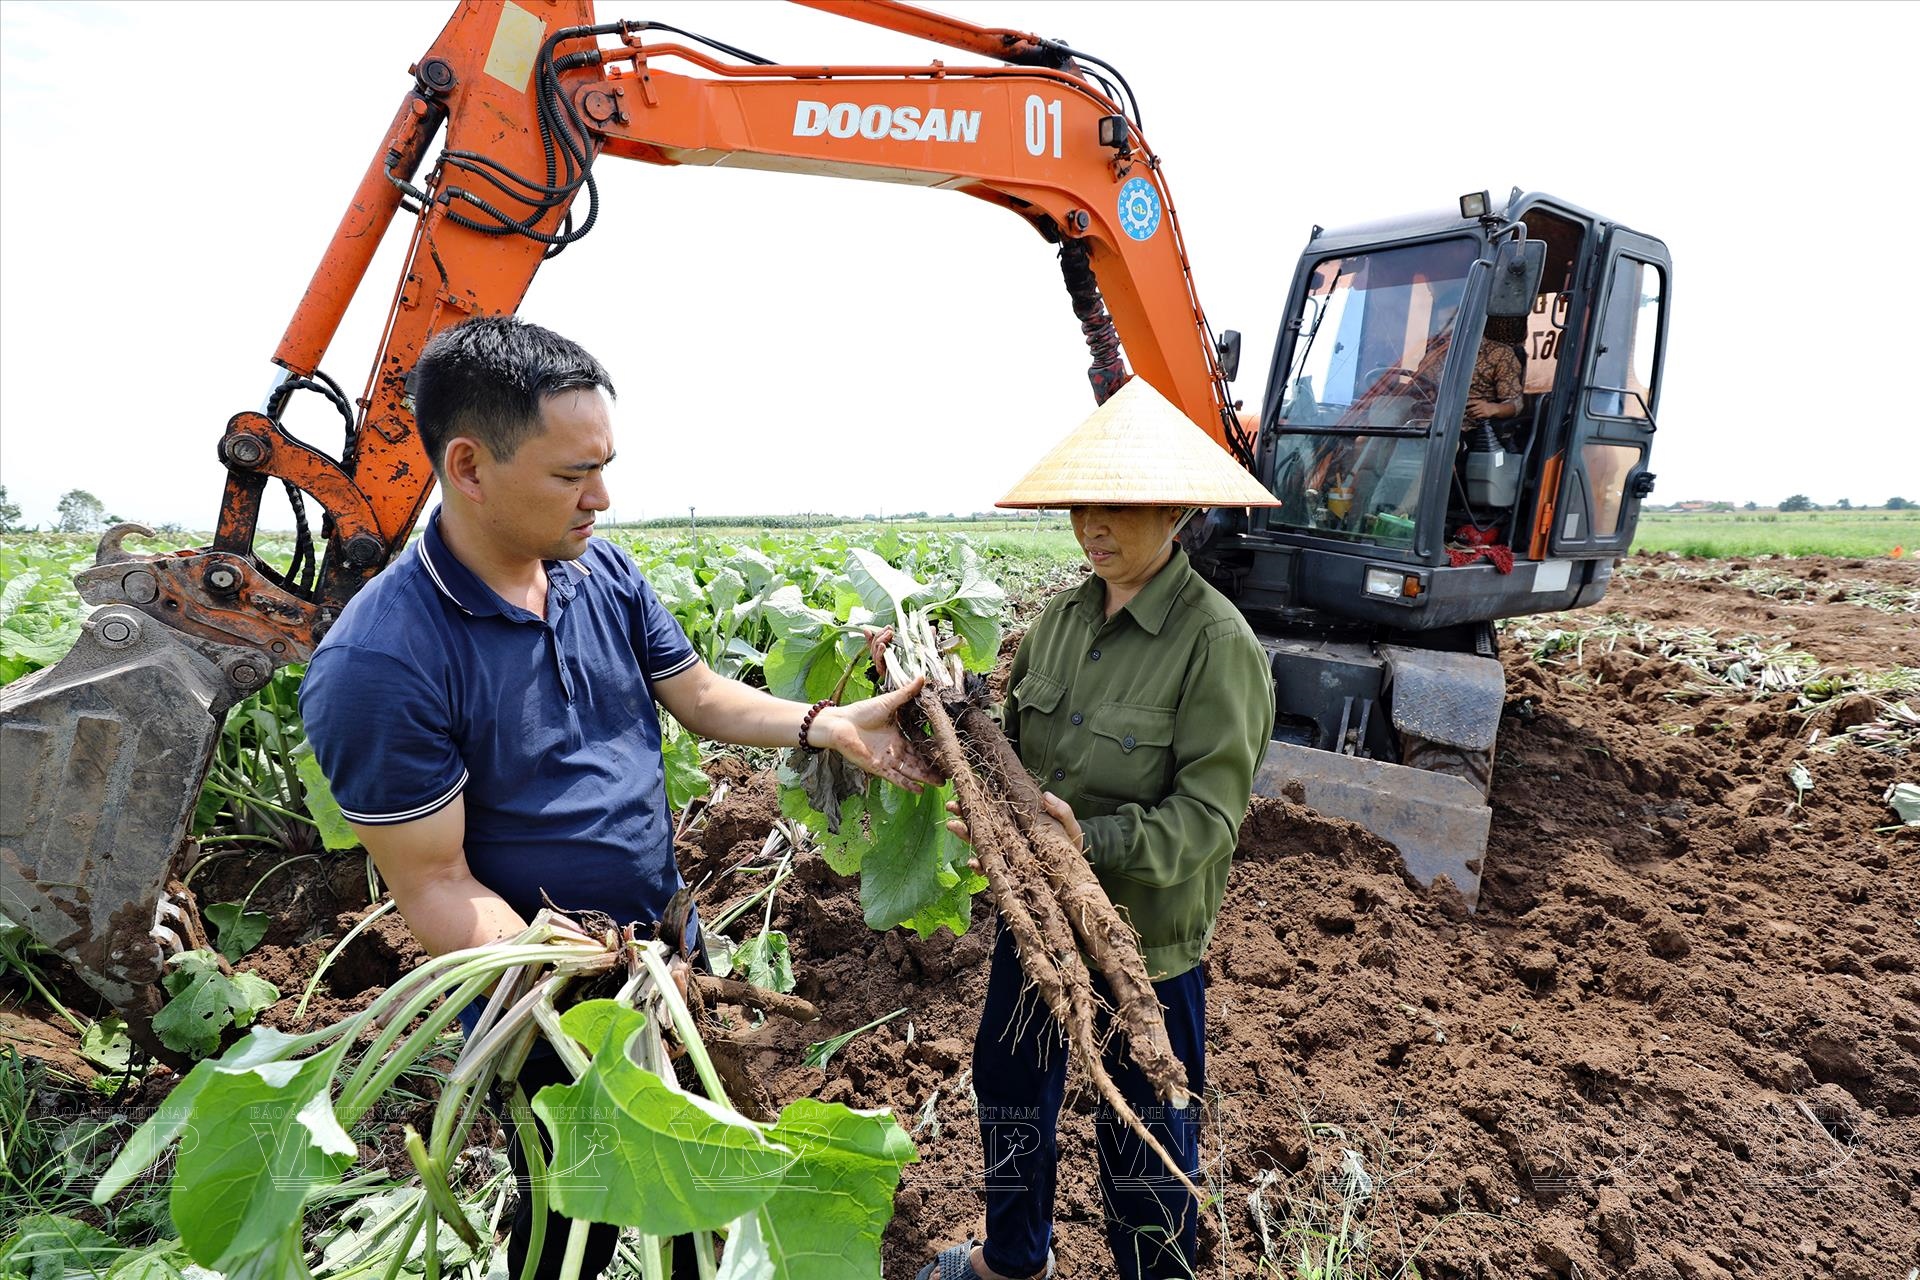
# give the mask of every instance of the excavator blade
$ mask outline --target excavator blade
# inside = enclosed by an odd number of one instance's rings
[[[1409,874],[1430,888],[1444,875],[1462,895],[1470,909],[1476,908],[1492,813],[1483,793],[1469,781],[1452,775],[1275,741],[1270,746],[1253,785],[1257,795],[1293,800],[1324,814],[1352,821],[1397,847]]]
[[[157,984],[169,952],[180,947],[179,909],[167,892],[233,688],[218,666],[157,620],[125,604],[96,609],[72,650],[55,665],[0,688],[0,911],[62,957],[124,1016],[135,1039],[165,1058],[148,1025],[162,998]]]

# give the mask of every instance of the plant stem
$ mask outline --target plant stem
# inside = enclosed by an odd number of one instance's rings
[[[532,1015],[544,1034],[575,1080],[585,1075],[591,1065],[591,1059],[561,1027],[560,1018],[549,999],[532,1005]]]
[[[296,1021],[304,1016],[309,1000],[316,990],[320,980],[332,963],[362,931],[386,914],[395,909],[395,902],[389,900],[361,920],[325,955],[307,984],[293,1014]]]
[[[408,1124],[403,1132],[406,1150],[420,1176],[423,1190],[436,1216],[447,1222],[470,1248],[479,1248],[479,1238],[455,1198],[447,1180],[444,1167],[429,1154],[416,1129]]]
[[[722,932],[763,899],[775,892],[793,874],[790,858],[782,861],[774,876],[770,881],[727,909],[722,915],[706,926],[707,930],[714,933]]]
[[[359,1090],[367,1075],[413,1020],[449,988],[478,977],[479,984],[466,998],[477,995],[499,972],[524,963],[544,964],[607,955],[591,945],[554,945],[545,940],[553,936],[552,928],[540,925],[504,943],[452,952],[434,957],[413,970],[346,1024],[357,1032],[388,1014],[384,1029],[343,1090],[343,1098]],[[395,1005],[405,1001],[399,1013],[393,1013]],[[456,1016],[463,1004],[455,1004],[452,1016]]]
[[[641,1267],[643,1280],[668,1280],[661,1258],[661,1236],[642,1235],[639,1240]]]
[[[44,983],[33,965],[24,962],[15,966],[33,989],[48,1006],[73,1027],[76,1033],[84,1037],[88,1026],[62,1003]]]
[[[272,814],[316,828],[317,824],[309,817],[279,806],[227,784],[220,783],[209,776],[204,785],[217,793]]]
[[[516,1081],[509,1099],[509,1114],[514,1127],[514,1137],[520,1143],[528,1174],[530,1221],[527,1251],[518,1280],[535,1280],[544,1252],[546,1230],[549,1216],[548,1201],[548,1168],[540,1132],[524,1091]]]
[[[252,897],[266,880],[285,867],[304,860],[320,858],[321,854],[307,853],[285,859],[271,868],[258,879],[240,902],[243,913]]]
[[[406,1231],[383,1273],[382,1280],[397,1280],[400,1270],[408,1256],[423,1224],[431,1217],[431,1207],[428,1197],[423,1193],[418,1205],[412,1214]]]
[[[641,961],[653,978],[661,1000],[706,1092],[710,1099],[725,1106],[731,1106],[728,1096],[694,1023],[691,1013],[680,994],[661,955],[662,947],[657,943],[650,943],[638,950]]]
[[[496,981],[501,971],[525,963],[541,963],[608,955],[596,948],[542,943],[534,945],[495,944],[436,957],[417,969],[354,1018],[356,1033],[391,1008],[404,993],[407,1002],[390,1019],[342,1090],[340,1112],[343,1125],[352,1123],[412,1062],[404,1052],[382,1060],[412,1022],[437,1001],[445,1000],[445,1007],[435,1012],[407,1041],[415,1057],[456,1017],[466,1004]],[[458,987],[450,999],[444,992],[449,986]],[[543,936],[531,929],[521,937]]]
[[[589,1224],[585,1219],[571,1219],[559,1280],[579,1280],[588,1240]]]

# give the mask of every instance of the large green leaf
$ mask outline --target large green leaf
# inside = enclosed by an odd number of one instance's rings
[[[201,1061],[169,1091],[157,1110],[133,1133],[100,1180],[91,1196],[96,1205],[104,1204],[154,1163],[186,1128],[200,1094],[218,1071],[246,1069],[285,1058],[296,1038],[270,1028],[256,1027],[218,1060]]]
[[[193,1141],[181,1145],[170,1201],[173,1219],[192,1258],[229,1275],[247,1263],[253,1274],[262,1274],[256,1255],[285,1257],[288,1232],[292,1232],[292,1258],[299,1258],[299,1226],[304,1203],[313,1192],[335,1183],[354,1158],[357,1149],[334,1115],[328,1089],[348,1046],[345,1040],[304,1062],[280,1061],[242,1068],[218,1064],[200,1090],[193,1109]]]
[[[225,1280],[312,1280],[312,1273],[306,1262],[300,1224],[296,1221],[280,1232],[264,1246],[222,1268]],[[191,1280],[206,1280],[204,1273],[196,1271]]]
[[[102,1273],[124,1248],[102,1231],[76,1219],[55,1214],[36,1214],[21,1218],[12,1234],[0,1242],[0,1276],[25,1280],[60,1280],[71,1271],[82,1275]]]
[[[701,767],[701,756],[698,739],[690,732],[676,726],[663,739],[662,753],[665,770],[665,783],[670,806],[677,811],[685,809],[692,799],[709,793],[712,783]]]
[[[216,931],[216,946],[229,961],[237,961],[264,939],[271,920],[266,913],[246,910],[240,902],[213,903],[203,909],[203,915]]]
[[[645,576],[658,597],[669,610],[680,617],[687,608],[697,605],[704,609],[706,597],[693,570],[680,564],[661,564],[650,569]]]
[[[731,612],[747,593],[747,583],[742,575],[730,567],[721,567],[706,584],[706,590],[715,616]]]
[[[206,1274],[203,1270],[188,1263],[177,1240],[168,1240],[135,1252],[123,1253],[112,1265],[105,1274],[104,1280],[186,1280],[182,1265],[189,1266],[196,1280],[201,1280]]]
[[[800,1099],[783,1109],[769,1136],[792,1151],[796,1158],[779,1187],[758,1213],[759,1242],[776,1280],[880,1280],[880,1244],[904,1166],[919,1159],[913,1143],[889,1112],[861,1112],[811,1099]]]
[[[152,1028],[167,1047],[197,1058],[211,1055],[228,1026],[245,1026],[280,995],[274,986],[252,973],[238,972],[229,977],[221,972],[218,962],[211,951],[191,950],[172,958],[162,982],[172,998],[152,1020]]]
[[[866,798],[864,791],[849,792],[841,798],[837,825],[811,805],[799,773],[787,757],[783,757],[779,770],[779,803],[783,816],[801,821],[816,837],[816,845],[823,858],[835,873],[844,876],[858,873],[869,842],[865,824]]]
[[[0,588],[0,624],[4,622],[15,613],[41,579],[41,575],[37,572],[29,570],[7,581],[4,588]]]
[[[341,809],[310,745],[303,743],[293,754],[296,772],[301,782],[307,810],[319,829],[324,847],[335,852],[360,848],[360,842]]]
[[[767,930],[743,940],[732,953],[730,964],[753,986],[783,994],[791,992],[796,984],[792,966],[788,940],[782,931]]]
[[[905,613],[908,602],[924,595],[928,588],[871,551],[861,548],[849,550],[846,570],[849,583],[863,604],[872,614],[875,625],[883,626],[897,622]]]
[[[963,866],[951,869],[939,878],[944,882],[951,880],[934,899],[902,922],[902,926],[911,929],[922,938],[929,937],[943,926],[957,936],[963,935],[970,926],[973,897],[988,887],[986,879]]]
[[[762,1128],[714,1103],[669,1084],[632,1063],[627,1048],[645,1025],[644,1015],[611,1001],[588,1001],[564,1013],[561,1026],[594,1056],[588,1072],[572,1085],[548,1086],[533,1099],[533,1109],[547,1125],[554,1138],[552,1203],[568,1216],[635,1227],[650,1235],[675,1235],[721,1227],[762,1205],[778,1186],[792,1154],[767,1138]]]
[[[955,880],[948,863],[945,802],[951,797],[951,787],[925,788],[918,795],[877,782],[868,794],[872,842],[861,858],[861,902],[867,925],[882,930],[899,925],[936,902]]]
[[[1006,607],[1005,592],[985,572],[976,553],[963,543],[958,553],[961,582],[955,597],[938,611],[953,627],[963,642],[962,658],[967,669],[979,672],[991,670],[997,660],[1001,634],[1001,620]]]
[[[89,1061],[111,1073],[125,1073],[130,1067],[133,1048],[124,1020],[117,1015],[108,1015],[89,1024],[81,1040],[80,1053]]]
[[[841,636],[831,630],[812,637],[794,633],[776,642],[767,654],[764,671],[767,689],[776,696],[797,701],[812,702],[831,694],[844,666],[841,656]],[[856,695],[849,693],[846,700]]]
[[[750,592],[756,595],[763,593],[771,584],[783,578],[782,568],[764,553],[752,547],[742,545],[730,548],[728,553],[731,563],[743,577]]]
[[[834,616],[826,610],[810,606],[798,585],[787,584],[768,594],[762,604],[762,612],[773,634],[783,640],[798,635],[808,639],[816,638],[825,630],[834,625]]]

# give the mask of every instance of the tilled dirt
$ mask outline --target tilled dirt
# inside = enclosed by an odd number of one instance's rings
[[[1920,1254],[1920,829],[1900,829],[1881,798],[1893,781],[1920,781],[1918,757],[1854,732],[1898,699],[1873,688],[1815,702],[1715,682],[1661,649],[1680,628],[1783,641],[1856,684],[1920,667],[1920,613],[1898,610],[1920,590],[1920,573],[1905,563],[1823,560],[1712,562],[1634,559],[1599,608],[1510,632],[1487,880],[1477,915],[1406,881],[1393,851],[1361,830],[1279,800],[1257,800],[1244,829],[1219,931],[1209,956],[1208,1177],[1219,1195],[1203,1222],[1203,1276],[1255,1277],[1331,1231],[1350,1209],[1380,1276],[1411,1262],[1427,1277],[1906,1277]],[[802,1095],[894,1110],[919,1143],[886,1237],[887,1277],[910,1277],[935,1247],[979,1230],[978,1147],[967,1076],[993,927],[982,899],[967,935],[872,934],[861,920],[856,888],[808,857],[782,896],[774,922],[791,937],[800,994],[823,1008],[823,1021],[805,1027],[721,1007],[715,1038],[775,1105]],[[264,1018],[281,1027],[318,959],[367,909],[358,857],[289,869],[255,895],[275,924],[255,957],[288,997]],[[770,775],[720,761],[730,794],[680,851],[709,908],[745,890],[719,872],[758,850],[777,812]],[[1073,1091],[1063,1120],[1057,1251],[1064,1276],[1109,1274],[1093,1168],[1091,1097]],[[357,938],[329,971],[304,1022],[328,1021],[360,1006],[419,956],[396,917]],[[900,1017],[850,1043],[821,1071],[802,1064],[805,1046],[899,1009]],[[246,872],[209,867],[207,890],[230,890]],[[1548,627],[1584,633],[1574,645],[1534,646]]]
[[[1700,673],[1659,654],[1659,629],[1679,626],[1784,639],[1829,667],[1877,674],[1920,665],[1920,617],[1835,599],[1834,579],[1915,591],[1920,576],[1904,565],[1803,560],[1761,562],[1807,581],[1809,599],[1780,599],[1717,582],[1656,578],[1663,561],[1635,562],[1600,609],[1552,621],[1561,628],[1598,627],[1588,644],[1539,662],[1511,644],[1487,884],[1476,916],[1405,881],[1393,852],[1361,830],[1281,801],[1257,801],[1243,832],[1220,930],[1210,953],[1209,1172],[1220,1197],[1204,1232],[1203,1275],[1256,1276],[1261,1255],[1296,1256],[1305,1234],[1336,1230],[1343,1205],[1357,1210],[1381,1275],[1414,1261],[1424,1276],[1906,1277],[1920,1250],[1920,830],[1897,831],[1881,797],[1895,779],[1920,781],[1914,758],[1819,742],[1860,718],[1859,694],[1800,711],[1792,694],[1699,693]],[[828,1012],[817,1029],[772,1022],[739,1034],[739,1049],[772,1093],[894,1108],[920,1144],[887,1236],[887,1276],[909,1276],[937,1245],[977,1232],[979,1147],[966,1078],[992,929],[983,909],[964,938],[868,934],[853,890],[813,862],[775,921],[790,933],[804,994]],[[1092,1099],[1076,1095],[1063,1122],[1058,1252],[1063,1275],[1108,1272],[1092,1155]],[[743,778],[686,860],[693,868],[740,856],[776,813],[766,778]],[[901,1008],[906,1014],[855,1041],[822,1072],[798,1064],[804,1045]],[[1813,781],[1799,803],[1788,773],[1799,762]],[[1643,639],[1614,635],[1634,620],[1655,624]]]

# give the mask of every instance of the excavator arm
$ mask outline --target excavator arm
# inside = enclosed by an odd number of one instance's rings
[[[229,419],[218,448],[228,476],[212,545],[162,556],[135,555],[121,545],[134,526],[111,529],[77,584],[95,610],[68,658],[0,691],[0,904],[108,997],[150,1049],[156,980],[190,918],[174,875],[190,848],[189,824],[224,713],[285,663],[305,660],[352,595],[406,543],[434,481],[412,419],[406,379],[430,337],[469,316],[514,312],[541,264],[591,232],[599,210],[592,170],[608,155],[660,165],[725,165],[952,189],[1015,213],[1057,246],[1071,308],[1089,343],[1093,394],[1102,400],[1129,377],[1121,357],[1250,466],[1250,444],[1231,406],[1216,346],[1192,286],[1171,195],[1136,118],[1073,49],[1028,33],[974,26],[892,0],[800,0],[822,10],[998,60],[994,65],[802,66],[773,63],[716,41],[642,21],[595,22],[589,0],[465,0],[424,56],[273,356],[277,377],[262,406]],[[411,219],[411,243],[372,369],[353,403],[321,366],[384,234],[403,212]],[[323,555],[300,551],[284,573],[253,553],[261,500],[269,481],[288,486],[304,534],[304,493],[321,504]],[[280,422],[288,397],[302,391],[322,393],[341,410],[347,437],[337,458],[294,438]]]

